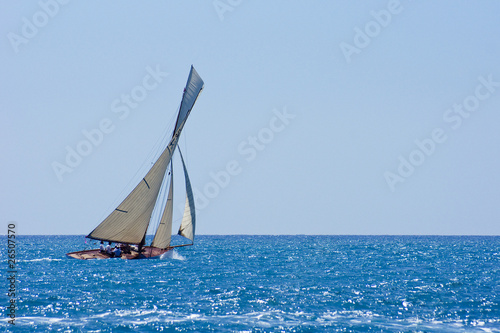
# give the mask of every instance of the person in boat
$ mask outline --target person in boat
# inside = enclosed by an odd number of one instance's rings
[[[115,247],[113,251],[113,257],[121,257],[121,252],[120,247],[117,246],[119,245],[115,245]]]
[[[106,247],[106,253],[110,255],[112,255],[111,242],[108,242],[108,245]]]
[[[104,247],[104,243],[101,239],[100,246],[100,252],[102,253],[106,252],[105,245]]]
[[[120,246],[120,248],[122,252],[122,253],[126,254],[130,254],[131,253],[131,249],[130,245],[126,243],[122,243]]]

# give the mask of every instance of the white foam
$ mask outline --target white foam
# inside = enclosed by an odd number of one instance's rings
[[[61,322],[65,319],[63,318],[47,317],[27,316],[25,317],[20,317],[16,318],[16,322],[18,323],[31,324],[31,323],[40,324],[50,325]]]
[[[18,261],[21,262],[30,262],[47,261],[60,261],[63,259],[47,258],[35,258],[37,259],[20,260]]]
[[[175,249],[172,250],[167,252],[161,255],[160,258],[162,260],[169,259],[178,260],[182,260],[182,261],[186,260],[186,258],[178,253]]]

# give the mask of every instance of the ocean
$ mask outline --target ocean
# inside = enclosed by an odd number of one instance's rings
[[[325,332],[500,332],[500,237],[403,236],[207,236],[196,236],[195,246],[176,249],[160,259],[140,260],[79,260],[67,258],[64,253],[90,248],[82,236],[17,236],[15,273],[9,273],[6,236],[1,237],[5,245],[1,255],[3,289],[0,300],[2,315],[0,329],[15,332]],[[9,323],[9,305],[13,299],[15,304],[13,325]],[[15,287],[15,297],[9,296],[8,289]],[[11,274],[15,274],[15,286],[10,285]]]

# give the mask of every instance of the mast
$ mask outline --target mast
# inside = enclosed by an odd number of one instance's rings
[[[204,83],[192,65],[191,70],[184,91],[174,131],[171,140],[165,149],[149,171],[132,191],[105,220],[104,220],[86,237],[94,239],[115,242],[134,244],[143,244],[150,221],[152,212],[154,208],[166,171],[178,142],[179,137],[187,119],[203,87]]]

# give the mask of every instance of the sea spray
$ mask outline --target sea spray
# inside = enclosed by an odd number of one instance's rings
[[[172,250],[167,252],[161,255],[160,259],[163,260],[170,260],[168,259],[177,260],[182,260],[182,261],[186,260],[186,258],[180,254],[178,253],[176,249],[174,249]]]

